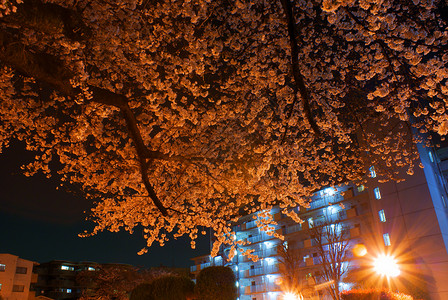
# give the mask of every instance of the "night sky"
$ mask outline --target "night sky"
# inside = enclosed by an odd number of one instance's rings
[[[210,253],[208,237],[198,238],[195,251],[191,249],[188,239],[182,238],[169,242],[163,247],[154,244],[146,254],[140,256],[136,253],[145,246],[145,242],[141,234],[136,232],[132,235],[126,232],[114,233],[104,232],[90,238],[81,238],[76,235],[92,227],[92,223],[85,220],[84,210],[88,212],[91,206],[91,201],[83,198],[81,193],[74,194],[65,190],[56,190],[58,183],[39,174],[32,177],[27,177],[21,174],[20,166],[32,160],[33,154],[24,150],[22,144],[14,143],[12,147],[5,150],[0,156],[0,253],[8,253],[16,255],[22,258],[42,263],[52,260],[90,261],[102,263],[125,263],[140,267],[163,266],[187,267],[192,265],[190,258]]]

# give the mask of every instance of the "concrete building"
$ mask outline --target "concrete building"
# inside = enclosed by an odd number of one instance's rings
[[[368,193],[363,186],[346,186],[335,188],[328,188],[315,194],[308,208],[298,208],[294,211],[305,221],[301,224],[295,223],[292,219],[282,214],[279,208],[274,208],[269,212],[278,224],[275,228],[275,232],[284,235],[290,249],[297,251],[301,261],[298,265],[299,271],[302,276],[302,288],[313,286],[321,280],[322,275],[315,243],[313,237],[313,228],[326,227],[329,222],[338,223],[346,232],[345,241],[351,245],[362,243],[362,233],[367,233],[370,229],[372,224]],[[225,265],[230,267],[234,270],[237,280],[238,291],[240,300],[270,300],[281,299],[281,293],[279,281],[281,271],[280,256],[278,252],[278,247],[282,242],[272,234],[261,231],[257,226],[258,212],[244,217],[234,227],[235,239],[251,243],[240,247],[232,260],[228,261],[230,248],[224,248],[220,256],[213,258],[206,256],[194,258],[195,265],[191,267],[192,274],[196,274],[202,269],[211,265]],[[260,259],[255,262],[240,253],[250,249]],[[348,257],[350,261],[354,257]],[[320,291],[321,297],[324,291]]]
[[[417,168],[412,176],[405,176],[405,181],[399,183],[391,182],[381,183],[376,180],[374,169],[368,184],[370,188],[371,207],[374,218],[374,240],[372,247],[378,247],[378,250],[396,257],[398,262],[402,264],[402,273],[395,281],[396,287],[413,285],[428,294],[430,299],[437,300],[443,300],[448,299],[448,231],[447,187],[446,183],[448,171],[448,147],[437,150],[419,147],[420,158],[424,169]]]
[[[365,271],[365,284],[378,286],[384,283],[378,275],[373,273],[372,260],[382,254],[395,257],[401,269],[401,275],[388,281],[388,285],[394,289],[419,295],[422,299],[443,300],[448,299],[448,198],[447,190],[448,160],[448,147],[437,150],[419,147],[423,169],[417,168],[412,176],[405,176],[405,181],[398,183],[392,182],[380,183],[376,178],[375,166],[371,167],[367,186],[350,186],[325,189],[316,193],[311,202],[309,208],[300,208],[296,211],[305,223],[297,224],[280,212],[278,208],[274,208],[270,213],[278,223],[274,231],[283,234],[290,245],[298,250],[302,260],[299,266],[304,287],[322,283],[321,268],[310,228],[320,226],[326,216],[331,216],[331,221],[337,221],[348,229],[349,234],[347,239],[351,245],[364,244],[369,253],[362,258],[349,257],[351,267]],[[230,249],[223,249],[221,256],[213,258],[206,256],[195,258],[195,265],[191,267],[192,273],[196,274],[202,269],[211,265],[227,265],[233,268],[236,276],[239,293],[239,300],[271,300],[280,299],[281,292],[277,280],[280,275],[279,256],[277,248],[281,241],[273,236],[259,230],[254,219],[258,214],[253,214],[240,219],[234,228],[236,239],[251,242],[242,250],[254,249],[260,260],[255,263],[238,252],[231,261],[227,261]],[[326,299],[321,291],[319,299]]]
[[[37,279],[33,272],[33,267],[36,263],[28,260],[22,259],[17,256],[9,254],[0,254],[0,295],[5,300],[27,300],[29,296],[30,286],[33,281]]]
[[[74,262],[68,261],[57,260],[39,264],[34,270],[37,276],[37,280],[35,284],[33,284],[32,289],[35,293],[36,296],[43,296],[58,300],[67,299],[77,299],[81,296],[82,292],[85,287],[79,285],[76,279],[76,275],[81,271],[95,271],[95,266],[99,264],[92,262]]]

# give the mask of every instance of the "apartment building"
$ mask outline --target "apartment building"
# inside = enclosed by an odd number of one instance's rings
[[[50,262],[42,263],[35,267],[34,271],[38,277],[36,282],[32,286],[32,290],[35,291],[36,296],[43,296],[58,300],[78,299],[81,295],[84,287],[79,284],[76,279],[76,275],[81,271],[95,271],[95,267],[98,263],[90,262],[75,262],[59,260],[55,260]]]
[[[11,254],[0,254],[0,296],[5,300],[27,300],[29,296],[30,286],[32,282],[36,280],[36,277],[33,273],[33,266],[37,263],[23,259]]]
[[[373,217],[373,242],[371,247],[377,247],[378,251],[390,254],[402,265],[402,274],[394,280],[393,284],[398,289],[403,286],[413,286],[421,290],[429,299],[436,300],[448,299],[448,241],[447,177],[448,173],[448,146],[436,150],[419,146],[420,159],[424,169],[416,167],[414,175],[404,175],[405,181],[399,183],[393,182],[380,183],[377,179],[374,167],[371,168],[371,175],[368,183]]]
[[[287,242],[294,248],[298,249],[302,260],[299,265],[304,287],[318,285],[322,280],[322,270],[312,235],[312,227],[320,226],[326,218],[339,223],[348,229],[348,239],[351,246],[358,244],[365,245],[368,253],[365,257],[349,257],[351,268],[359,268],[370,272],[364,279],[373,281],[378,286],[386,282],[372,272],[373,259],[382,254],[391,256],[396,259],[401,271],[400,275],[387,281],[388,287],[405,292],[417,292],[424,299],[441,300],[448,299],[448,210],[447,180],[448,172],[448,147],[443,147],[436,150],[419,146],[420,158],[424,169],[416,168],[413,175],[404,175],[405,181],[399,183],[393,182],[378,182],[374,165],[370,169],[370,176],[366,186],[349,186],[325,189],[316,193],[308,208],[297,208],[297,212],[304,223],[298,224],[282,214],[278,208],[272,209],[270,213],[278,223],[274,230],[284,235]],[[227,261],[230,249],[223,249],[220,257],[211,258],[206,256],[196,258],[192,271],[196,272],[210,265],[227,265],[233,268],[238,280],[239,300],[269,300],[280,299],[281,292],[278,284],[280,276],[278,246],[281,241],[259,229],[256,225],[257,214],[242,217],[234,229],[236,239],[251,242],[242,249],[253,249],[260,259],[255,263],[238,252],[231,261]],[[327,298],[321,291],[315,291],[315,296],[321,299]],[[342,289],[347,287],[341,284]]]
[[[316,252],[314,239],[312,238],[313,228],[323,226],[329,222],[336,222],[347,231],[346,241],[353,245],[362,242],[362,233],[367,233],[371,227],[371,213],[369,203],[369,195],[364,186],[343,186],[345,187],[329,188],[315,194],[308,208],[298,207],[295,212],[299,215],[304,222],[299,224],[283,214],[279,208],[274,208],[269,212],[277,223],[274,232],[284,235],[289,248],[298,250],[301,261],[299,265],[304,287],[313,285],[318,282],[322,276],[319,264],[319,258]],[[273,235],[260,230],[257,225],[258,212],[244,217],[234,227],[235,239],[250,243],[240,247],[232,260],[228,261],[230,248],[224,248],[220,256],[213,258],[206,256],[194,258],[195,265],[190,268],[193,274],[197,273],[202,269],[211,265],[225,265],[230,267],[234,270],[237,280],[238,291],[240,300],[270,300],[281,299],[280,278],[280,269],[278,247],[283,242]],[[255,262],[246,256],[241,255],[241,250],[245,251],[249,249],[253,250],[253,254],[258,256],[259,260]],[[320,291],[322,297],[324,291]]]

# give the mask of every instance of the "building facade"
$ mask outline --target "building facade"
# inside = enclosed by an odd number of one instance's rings
[[[36,296],[43,296],[58,300],[67,299],[77,299],[81,296],[82,292],[85,287],[81,286],[76,279],[77,274],[82,271],[95,271],[95,267],[98,263],[90,262],[76,262],[56,260],[40,264],[33,269],[37,276],[37,281],[32,285],[32,289],[35,293]]]
[[[28,260],[22,259],[17,256],[9,254],[0,254],[0,296],[5,300],[27,300],[29,296],[30,286],[32,281],[36,280],[36,276],[33,273],[34,262]]]
[[[279,208],[274,208],[269,212],[274,220],[278,223],[273,231],[284,236],[289,248],[296,252],[300,260],[298,266],[301,277],[301,284],[304,289],[320,282],[323,274],[319,265],[320,259],[316,249],[316,242],[313,236],[316,228],[327,226],[331,223],[337,223],[346,233],[344,240],[351,246],[362,242],[362,234],[368,232],[372,226],[369,195],[364,186],[346,186],[335,188],[328,188],[315,194],[308,208],[299,207],[295,211],[304,222],[299,224],[283,214]],[[279,252],[279,247],[284,242],[274,236],[273,232],[267,233],[257,227],[258,214],[256,213],[242,218],[234,228],[235,239],[249,243],[238,248],[235,255],[230,261],[228,260],[230,248],[223,249],[221,255],[214,258],[207,256],[198,257],[194,259],[195,265],[191,267],[192,274],[196,274],[202,269],[211,265],[223,265],[231,267],[234,271],[237,279],[238,295],[239,300],[272,300],[281,299],[281,256]],[[260,259],[256,262],[240,253],[247,250],[251,250]],[[315,291],[316,296],[323,297],[323,291]],[[347,259],[352,260],[353,256]]]
[[[399,183],[393,182],[379,183],[373,168],[368,182],[373,216],[373,242],[371,247],[379,247],[378,251],[382,251],[389,254],[397,259],[398,263],[402,265],[402,274],[393,280],[396,288],[412,286],[420,290],[421,297],[425,299],[440,300],[448,299],[448,241],[447,177],[448,173],[448,148],[435,149],[419,147],[420,158],[423,169],[416,167],[413,176],[404,175],[405,181]]]
[[[317,252],[312,228],[320,226],[328,219],[341,225],[348,230],[347,240],[351,250],[356,245],[364,245],[368,255],[355,257],[352,251],[348,251],[350,268],[364,270],[365,274],[358,278],[371,286],[378,286],[386,284],[384,278],[372,272],[374,259],[381,255],[389,255],[397,261],[401,271],[400,275],[387,281],[388,287],[404,292],[413,294],[423,299],[441,300],[448,299],[448,209],[447,183],[448,167],[448,148],[434,149],[419,147],[420,156],[423,169],[416,167],[413,175],[404,175],[405,181],[399,183],[393,182],[379,182],[375,170],[375,166],[371,167],[367,187],[354,185],[327,189],[317,192],[307,208],[297,208],[296,212],[304,222],[300,225],[283,215],[277,207],[269,212],[278,223],[274,230],[284,235],[288,245],[298,250],[300,261],[299,266],[303,290],[323,284],[321,261]],[[256,225],[257,213],[241,218],[234,228],[236,240],[251,242],[240,250],[253,249],[260,259],[255,262],[244,256],[238,250],[234,258],[228,262],[230,248],[224,249],[219,257],[212,258],[208,256],[194,258],[195,264],[190,270],[195,273],[210,265],[228,265],[234,270],[237,280],[239,300],[267,300],[282,299],[279,282],[281,264],[278,247],[282,241],[260,230]],[[320,299],[329,298],[321,291],[314,289],[314,297]],[[342,282],[341,289],[346,288]]]

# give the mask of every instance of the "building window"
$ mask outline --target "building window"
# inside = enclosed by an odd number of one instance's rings
[[[381,210],[378,212],[380,221],[382,222],[386,222],[386,218],[385,213],[383,208],[382,210]]]
[[[72,293],[72,290],[70,289],[66,289],[67,294],[68,293]]]
[[[381,200],[381,194],[379,188],[380,187],[376,187],[374,190],[375,199],[379,200],[380,198]]]
[[[361,185],[357,187],[357,191],[359,192],[363,192],[365,190],[365,186],[363,185]]]
[[[0,272],[5,272],[6,266],[5,264],[0,264]]]
[[[314,222],[312,217],[310,217],[309,219],[308,217],[308,222],[309,228],[313,228]]]
[[[429,151],[428,153],[430,161],[433,163],[434,162],[434,158],[432,152],[433,151]]]
[[[391,245],[389,233],[385,233],[384,235],[383,233],[383,238],[385,246],[389,246]]]
[[[24,285],[13,285],[12,293],[13,292],[24,292]]]
[[[369,169],[370,174],[371,178],[375,178],[376,176],[376,172],[374,166],[371,166]]]
[[[26,274],[27,272],[27,268],[25,267],[17,267],[16,269],[16,273],[19,274]]]
[[[93,267],[88,267],[88,271],[95,271],[95,268]]]
[[[2,284],[0,282],[0,292],[2,288]]]
[[[74,271],[74,267],[72,266],[61,265],[61,270],[63,270]]]

